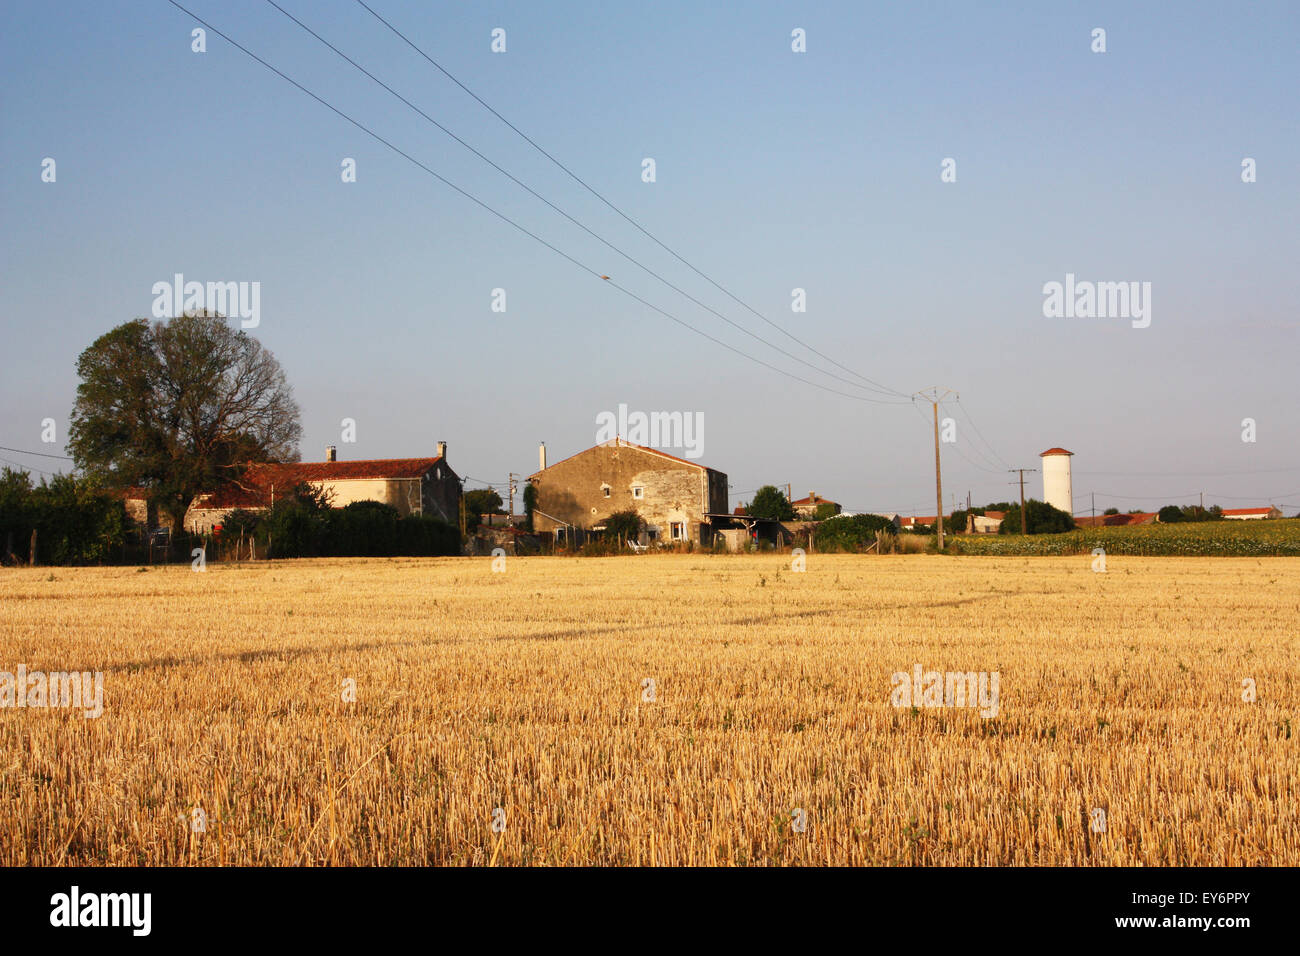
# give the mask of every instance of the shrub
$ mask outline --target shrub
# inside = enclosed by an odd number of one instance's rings
[[[1075,529],[1075,523],[1071,515],[1044,502],[1029,498],[1025,506],[1027,534],[1045,534],[1066,532]],[[1000,534],[1021,534],[1021,510],[1018,503],[1013,505],[1007,510],[1000,528]]]
[[[891,520],[879,515],[860,515],[848,516],[840,515],[821,522],[815,530],[815,546],[821,552],[839,551],[858,552],[868,549],[876,540],[876,531],[892,530],[893,526]]]
[[[401,517],[398,511],[390,505],[373,501],[358,501],[328,513],[326,532],[323,543],[325,553],[336,556],[393,556],[398,550],[398,527]]]
[[[628,539],[638,539],[641,531],[642,520],[639,514],[632,509],[611,514],[605,521],[605,537],[620,541]]]
[[[112,557],[115,550],[122,545],[129,522],[122,500],[103,492],[92,481],[61,473],[33,487],[28,472],[6,468],[0,476],[0,536],[6,549],[12,544],[14,555],[19,561],[29,561],[32,530],[37,532],[37,562],[43,564],[80,564],[103,561]]]
[[[236,509],[227,513],[220,524],[221,530],[221,538],[226,541],[233,539],[237,540],[242,536],[253,536],[263,520],[262,513],[241,509]]]

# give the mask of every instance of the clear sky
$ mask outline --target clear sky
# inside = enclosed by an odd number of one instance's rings
[[[762,315],[842,365],[905,394],[936,384],[957,390],[956,442],[943,445],[945,505],[970,493],[976,504],[1013,496],[1009,467],[1035,467],[1048,446],[1073,450],[1075,511],[1170,503],[1300,506],[1300,430],[1295,401],[1300,200],[1300,5],[1293,3],[751,4],[447,3],[367,0],[414,43],[628,215]],[[193,20],[164,0],[129,2],[6,2],[0,15],[3,374],[0,378],[0,446],[61,454],[75,389],[77,353],[113,325],[151,313],[154,283],[172,278],[261,283],[260,339],[283,363],[302,409],[304,460],[338,443],[340,458],[423,456],[445,439],[451,464],[475,486],[534,471],[541,439],[555,461],[594,443],[601,411],[664,410],[704,415],[703,462],[729,474],[735,505],[764,482],[815,490],[853,509],[933,513],[933,440],[928,409],[867,403],[790,379],[693,333],[622,293],[613,282],[736,349],[832,389],[869,396],[743,334],[584,233],[395,99],[263,0],[183,0],[188,9],[411,155],[592,269],[594,277],[475,205],[209,32],[206,53],[191,52]],[[581,188],[352,0],[276,1],[416,105],[628,255],[756,335],[846,379],[853,376],[803,348],[710,285]],[[1136,329],[1127,318],[1045,318],[1043,285],[1083,280],[1150,282],[1151,325]],[[60,462],[0,450],[0,458],[49,471]],[[57,445],[40,443],[44,418],[56,419]],[[342,419],[356,419],[356,443],[340,442]],[[343,158],[356,159],[357,182],[342,183]],[[1242,182],[1243,158],[1255,159],[1257,182]],[[793,29],[806,30],[806,53],[791,51]],[[807,312],[791,311],[794,288],[806,290]],[[1091,52],[1096,27],[1106,29],[1106,53]],[[56,182],[41,181],[44,158],[56,160]],[[493,29],[505,29],[506,52],[491,51]],[[1257,441],[1242,442],[1244,418],[1256,420]],[[941,182],[941,161],[951,157],[957,181]],[[506,290],[506,312],[493,312],[493,289]],[[643,159],[654,158],[656,182],[642,181]]]

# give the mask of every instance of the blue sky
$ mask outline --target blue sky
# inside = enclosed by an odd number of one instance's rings
[[[1074,451],[1076,510],[1157,506],[1169,501],[1300,507],[1300,423],[1294,410],[1300,148],[1295,4],[1133,4],[748,4],[744,6],[371,2],[375,8],[486,101],[668,245],[772,321],[843,365],[906,394],[937,383],[958,390],[957,443],[944,446],[945,506],[969,492],[976,503],[1012,497],[1010,467],[1037,467],[1039,451],[1059,445]],[[0,383],[0,446],[61,453],[80,350],[113,325],[151,312],[153,284],[183,272],[187,279],[261,282],[260,338],[283,363],[302,409],[304,459],[319,459],[352,417],[358,441],[339,445],[342,458],[421,456],[445,439],[453,468],[481,482],[534,471],[541,439],[555,461],[595,442],[597,414],[619,408],[704,413],[703,462],[728,473],[736,503],[764,482],[817,491],[851,508],[933,512],[933,453],[928,411],[856,401],[786,378],[695,335],[555,255],[396,155],[211,33],[204,54],[191,52],[193,20],[163,0],[126,4],[6,3],[0,28],[3,281],[0,308],[7,362]],[[191,0],[192,11],[441,174],[623,287],[734,347],[831,388],[854,391],[735,331],[558,216],[394,99],[262,0]],[[281,4],[475,147],[625,252],[752,332],[842,376],[675,261],[521,140],[351,0]],[[1042,285],[1065,278],[1152,283],[1152,324],[1137,330],[1124,318],[1044,319]],[[0,450],[0,457],[50,471],[58,462]],[[39,443],[44,418],[58,422],[58,446]],[[342,158],[357,159],[357,183],[341,183]],[[1105,54],[1090,52],[1092,28],[1107,30]],[[1256,159],[1258,182],[1241,182],[1242,158]],[[957,182],[939,181],[943,158],[957,160]],[[792,29],[807,30],[807,53],[791,52]],[[806,289],[807,312],[791,312],[791,289]],[[57,182],[41,182],[42,158],[56,159]],[[491,30],[506,30],[506,53],[490,52]],[[655,158],[657,182],[641,181],[643,158]],[[494,288],[506,289],[507,312],[490,310]],[[1257,442],[1240,441],[1246,417],[1257,420]]]

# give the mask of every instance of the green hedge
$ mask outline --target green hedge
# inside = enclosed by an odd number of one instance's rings
[[[103,562],[119,555],[129,523],[122,501],[103,492],[90,482],[69,475],[59,474],[34,486],[28,472],[6,468],[0,474],[0,556],[10,540],[15,555],[22,564],[29,561],[32,530],[37,532],[37,564],[82,564]]]
[[[370,501],[355,502],[339,509],[322,507],[310,500],[291,498],[277,504],[269,514],[265,513],[253,531],[258,540],[269,544],[270,556],[275,558],[369,556],[443,556],[461,554],[461,541],[458,529],[439,519],[422,515],[401,516],[391,505]]]

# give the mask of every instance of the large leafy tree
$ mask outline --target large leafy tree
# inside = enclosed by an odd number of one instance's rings
[[[766,485],[757,490],[751,503],[747,508],[748,516],[774,520],[793,520],[795,516],[794,508],[783,493],[773,485]]]
[[[462,496],[470,528],[477,528],[481,523],[483,514],[504,514],[503,502],[499,493],[490,488],[466,491]]]
[[[142,486],[152,503],[172,517],[174,528],[180,528],[186,510],[196,494],[216,490],[224,483],[237,480],[240,466],[249,461],[296,461],[300,435],[299,410],[280,364],[266,348],[219,316],[202,314],[177,317],[165,322],[129,321],[104,334],[81,353],[76,366],[80,380],[73,412],[68,449],[78,468],[112,486]]]

